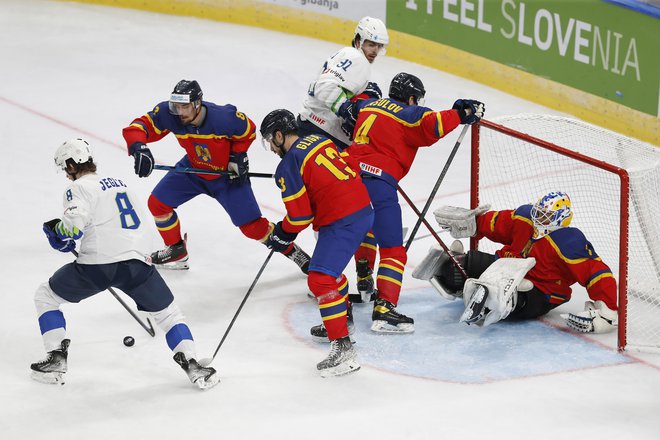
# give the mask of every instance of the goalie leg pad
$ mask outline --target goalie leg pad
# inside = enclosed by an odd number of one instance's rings
[[[534,258],[519,259],[513,258],[500,258],[490,265],[477,280],[470,278],[465,282],[464,296],[467,307],[470,303],[471,297],[483,285],[489,292],[485,301],[485,306],[488,310],[483,317],[483,326],[487,326],[507,317],[516,306],[517,296],[517,289],[526,273],[537,263]]]

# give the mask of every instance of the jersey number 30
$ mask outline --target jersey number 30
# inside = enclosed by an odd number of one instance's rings
[[[117,194],[115,198],[120,214],[121,225],[123,229],[137,229],[141,222],[128,197],[126,193],[122,192]]]

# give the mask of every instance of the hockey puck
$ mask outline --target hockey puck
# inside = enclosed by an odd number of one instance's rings
[[[123,344],[128,347],[130,347],[134,345],[135,343],[135,339],[131,336],[125,336],[123,340]]]

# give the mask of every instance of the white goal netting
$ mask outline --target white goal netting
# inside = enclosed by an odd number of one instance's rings
[[[612,269],[620,286],[625,288],[620,315],[620,322],[627,322],[619,331],[619,347],[654,351],[660,349],[660,191],[660,148],[584,122],[567,118],[544,115],[518,115],[499,118],[492,124],[485,120],[479,128],[479,142],[473,142],[473,154],[478,153],[478,173],[473,173],[473,197],[477,196],[480,203],[490,203],[493,209],[509,209],[527,203],[532,203],[543,194],[555,190],[567,192],[571,198],[574,214],[572,225],[581,229],[593,245],[597,253]],[[481,250],[494,251],[498,246],[483,239],[478,245]],[[622,194],[628,191],[628,213],[622,212]],[[500,132],[497,125],[528,135]],[[562,149],[580,154],[574,157]],[[622,169],[623,181],[615,168]],[[539,144],[528,136],[545,141]],[[629,185],[627,190],[624,176],[628,176]],[[562,148],[554,148],[547,142]]]

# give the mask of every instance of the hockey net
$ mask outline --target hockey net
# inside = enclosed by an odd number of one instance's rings
[[[571,225],[581,229],[605,263],[610,266],[618,282],[619,308],[618,348],[660,352],[660,148],[581,121],[546,115],[518,115],[499,118],[493,122],[484,120],[477,126],[473,126],[472,141],[471,206],[490,203],[493,209],[511,209],[526,203],[532,203],[549,191],[564,191],[571,197],[574,215]],[[492,252],[502,246],[486,240],[471,243],[473,248]]]

